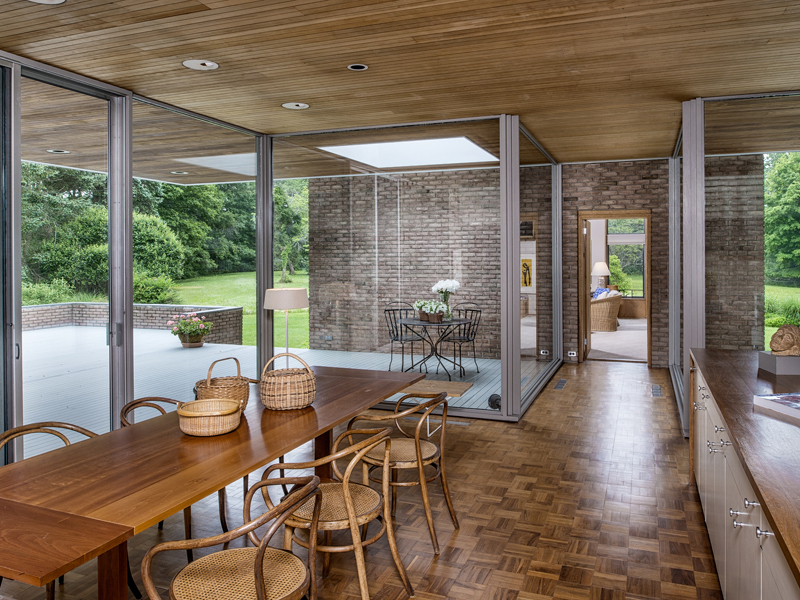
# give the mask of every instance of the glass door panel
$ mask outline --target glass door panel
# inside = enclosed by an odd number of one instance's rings
[[[21,85],[22,188],[21,193],[22,363],[22,422],[61,421],[79,425],[96,433],[107,432],[110,427],[110,398],[108,328],[109,317],[108,204],[107,180],[108,108],[107,101],[29,79],[23,78]],[[24,456],[28,457],[61,446],[60,442],[51,436],[29,436],[24,443]]]

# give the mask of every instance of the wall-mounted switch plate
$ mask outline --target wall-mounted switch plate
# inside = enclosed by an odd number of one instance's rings
[[[333,338],[332,335],[325,335],[324,337],[324,341],[332,341]]]

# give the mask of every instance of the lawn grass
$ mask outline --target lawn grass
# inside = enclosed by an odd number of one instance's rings
[[[181,302],[185,304],[220,306],[242,306],[244,310],[243,319],[243,345],[256,345],[256,308],[258,304],[256,297],[256,272],[246,272],[206,276],[183,280],[175,283]],[[289,341],[292,348],[309,348],[309,318],[308,309],[289,311]],[[284,316],[280,310],[276,315],[274,337],[276,350],[285,347],[285,325]],[[308,274],[299,272],[291,277],[292,281],[287,283],[278,283],[280,272],[274,274],[274,287],[304,287],[308,289]]]

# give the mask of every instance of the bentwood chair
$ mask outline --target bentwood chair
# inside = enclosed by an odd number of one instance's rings
[[[132,413],[138,409],[145,408],[150,408],[157,411],[163,415],[167,413],[162,404],[178,406],[182,403],[173,399],[161,397],[144,397],[133,401],[127,404],[121,409],[120,418],[122,427],[127,427],[133,424],[129,419],[133,417]],[[220,522],[223,532],[228,532],[228,528],[226,516],[226,498],[225,487],[218,491],[219,516]],[[184,508],[184,521],[185,537],[187,540],[192,538],[192,519],[191,506]],[[193,554],[191,549],[187,549],[187,558],[188,562],[192,562],[193,558]],[[163,520],[158,525],[159,530],[163,529]]]
[[[445,470],[444,449],[448,407],[445,393],[435,394],[405,394],[395,406],[393,415],[361,415],[354,418],[348,423],[348,430],[358,421],[368,421],[373,424],[393,420],[402,437],[392,437],[389,458],[389,467],[391,471],[391,515],[395,516],[397,492],[398,487],[420,486],[424,510],[435,554],[439,554],[439,546],[434,526],[427,484],[440,477],[446,503],[455,529],[460,529],[450,494]],[[368,467],[369,473],[380,468],[385,468],[383,459],[384,445],[381,443],[368,452],[362,460]],[[429,416],[441,406],[441,424],[431,434],[439,432],[439,444],[435,443],[423,435],[423,430],[430,427]],[[399,471],[413,469],[417,471],[417,480],[399,482]],[[406,430],[408,419],[417,420],[413,433]],[[403,409],[403,402],[422,402]],[[434,470],[430,475],[426,475],[424,467],[430,467]],[[371,481],[379,480],[370,476]]]
[[[454,362],[457,362],[462,378],[466,373],[462,363],[462,349],[465,344],[472,346],[473,359],[475,363],[477,373],[479,373],[475,347],[475,341],[480,323],[482,312],[480,308],[476,303],[468,302],[464,302],[454,306],[452,313],[454,317],[468,319],[468,323],[456,327],[441,340],[443,344],[453,344],[453,352]]]
[[[9,429],[0,436],[0,452],[10,442],[15,439],[30,434],[49,434],[58,438],[67,446],[72,443],[62,430],[66,430],[76,432],[88,438],[98,437],[96,433],[79,426],[62,422],[40,422]],[[127,568],[127,579],[129,588],[136,598],[140,600],[142,596],[132,577],[129,562]],[[53,600],[55,595],[55,581],[46,584],[46,600]],[[59,584],[64,585],[64,575],[58,578]],[[4,579],[0,576],[0,585]]]
[[[162,600],[152,578],[152,561],[158,553],[173,550],[188,550],[226,544],[223,550],[202,557],[184,567],[172,580],[169,591],[170,600],[298,600],[305,595],[310,600],[316,600],[316,551],[317,525],[321,508],[321,495],[318,477],[279,478],[256,483],[246,494],[244,506],[244,525],[214,537],[162,543],[153,547],[146,555],[142,563],[142,575],[145,588],[150,600]],[[308,505],[311,540],[308,553],[308,565],[290,551],[273,548],[268,545],[275,533],[294,511]],[[255,519],[251,518],[251,504],[255,493],[272,485],[293,485],[292,491],[277,504]],[[245,535],[256,547],[227,548],[228,543]],[[273,521],[260,540],[255,530]]]
[[[393,351],[395,342],[400,344],[401,352],[401,371],[404,371],[405,345],[410,344],[411,364],[413,367],[414,361],[414,343],[419,341],[422,345],[424,355],[424,338],[407,327],[398,323],[401,319],[414,317],[416,313],[411,304],[399,301],[395,301],[387,304],[384,309],[384,315],[390,336],[390,364],[388,370],[391,370],[393,359]]]
[[[323,576],[327,575],[330,567],[330,557],[332,553],[354,552],[362,600],[370,600],[364,556],[364,548],[378,541],[385,533],[398,573],[409,596],[413,596],[413,589],[401,560],[395,537],[388,505],[389,480],[387,475],[383,479],[381,492],[372,489],[365,480],[363,484],[351,482],[351,476],[366,454],[380,445],[384,448],[384,473],[388,472],[390,445],[390,428],[375,429],[347,430],[334,441],[331,455],[311,462],[275,464],[267,468],[262,475],[262,481],[280,481],[269,476],[277,470],[303,470],[330,464],[336,480],[319,484],[322,495],[322,505],[318,526],[323,533],[323,543],[316,546],[317,551],[323,553]],[[310,549],[315,543],[314,523],[311,504],[307,503],[297,509],[285,522],[284,549],[291,550],[293,542]],[[352,544],[332,545],[332,531],[349,530]],[[367,538],[368,524],[377,519],[381,525],[381,530],[371,538]],[[343,440],[354,436],[370,436],[343,449],[339,449]],[[335,461],[351,457],[343,474]],[[269,507],[273,507],[272,499],[265,492],[264,499]],[[364,527],[363,536],[359,530]]]

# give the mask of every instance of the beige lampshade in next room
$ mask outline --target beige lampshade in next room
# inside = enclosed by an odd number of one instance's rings
[[[604,261],[594,263],[591,273],[591,276],[610,276],[610,271],[608,266]]]
[[[305,308],[309,308],[309,301],[306,288],[271,288],[266,290],[264,304],[264,309],[275,310],[285,310]]]

